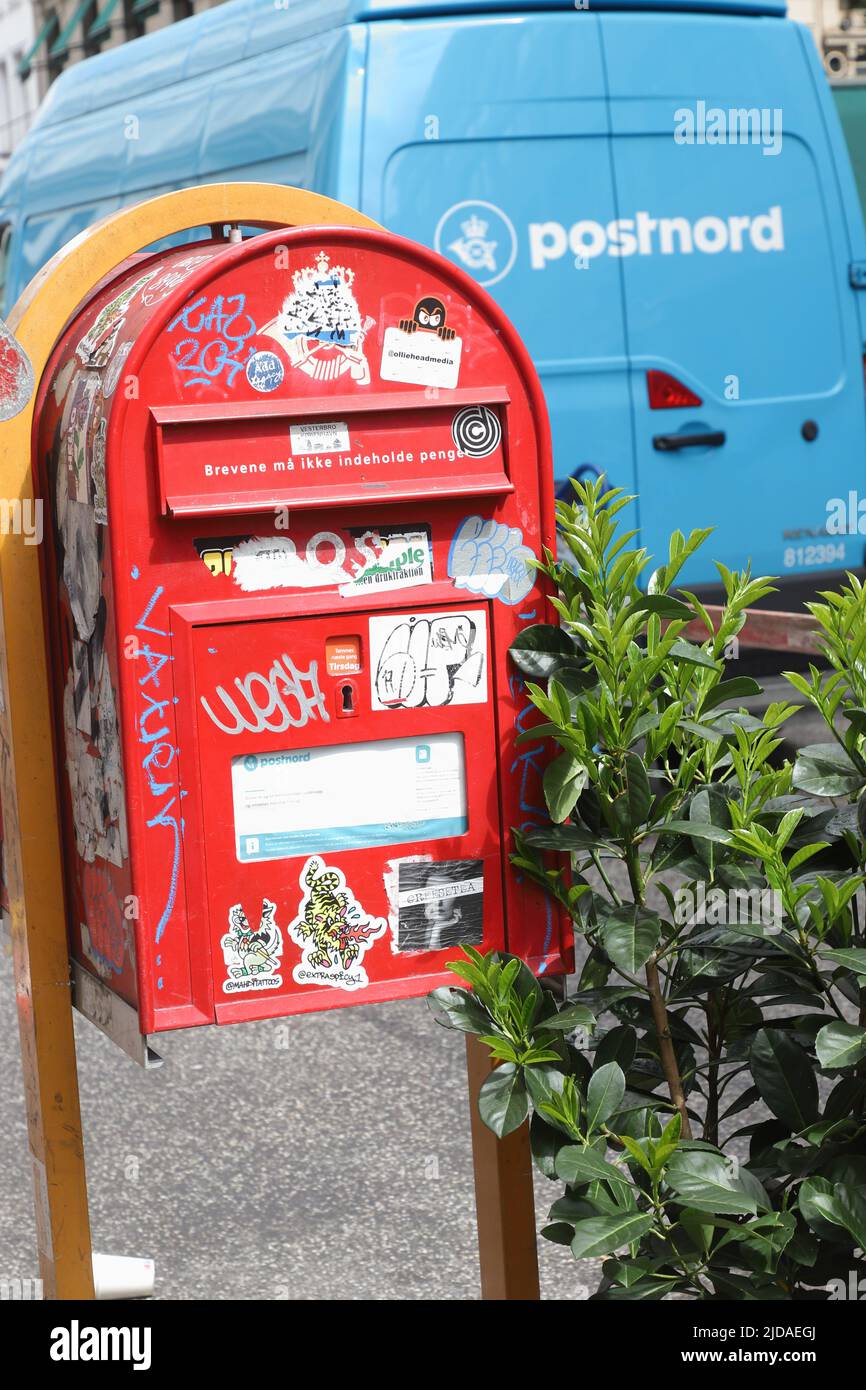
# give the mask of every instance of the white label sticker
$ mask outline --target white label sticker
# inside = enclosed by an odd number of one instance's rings
[[[322,853],[431,841],[463,835],[467,829],[466,794],[463,735],[451,732],[406,738],[283,750],[255,755],[240,755],[231,762],[237,859],[243,863],[308,854],[316,844]]]
[[[420,331],[409,333],[392,326],[385,331],[380,374],[383,380],[453,389],[458,383],[462,346],[462,340],[459,336],[449,340],[442,340],[434,332]]]
[[[377,616],[369,619],[369,637],[372,710],[382,710],[487,703],[487,647],[486,614],[483,610]]]
[[[348,451],[351,447],[348,425],[343,422],[313,422],[292,424],[289,429],[292,453],[324,454],[340,451]]]

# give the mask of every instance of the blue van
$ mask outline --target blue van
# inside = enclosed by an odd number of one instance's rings
[[[863,374],[866,303],[866,237],[844,138],[810,33],[785,19],[783,0],[661,0],[651,3],[586,0],[231,0],[222,6],[74,66],[57,80],[0,186],[7,304],[66,239],[112,209],[172,188],[207,181],[258,179],[306,186],[359,207],[391,229],[434,246],[488,288],[518,325],[542,377],[552,418],[557,478],[599,474],[639,496],[635,517],[643,543],[658,556],[672,528],[714,524],[716,536],[686,575],[693,584],[716,579],[709,557],[816,584],[864,563],[855,505],[850,534],[827,534],[828,503],[866,492],[866,409]]]

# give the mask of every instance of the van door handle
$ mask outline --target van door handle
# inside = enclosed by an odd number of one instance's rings
[[[678,450],[690,447],[719,447],[725,444],[726,436],[725,431],[712,431],[698,434],[685,434],[679,433],[654,436],[652,441],[654,449],[665,452]]]

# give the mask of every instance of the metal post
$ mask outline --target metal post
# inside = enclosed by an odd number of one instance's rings
[[[497,1139],[482,1121],[477,1109],[478,1091],[493,1069],[489,1051],[474,1035],[466,1034],[467,1061],[482,1298],[486,1300],[540,1300],[532,1166],[528,1122],[504,1139]]]

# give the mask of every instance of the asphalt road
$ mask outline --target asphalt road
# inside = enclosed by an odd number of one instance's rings
[[[157,1298],[166,1299],[475,1299],[480,1296],[463,1038],[438,1026],[421,1000],[232,1027],[190,1029],[160,1038],[164,1067],[144,1073],[84,1019],[75,1018],[94,1247],[101,1251],[155,1258]],[[0,1090],[0,1280],[38,1275],[33,1207],[10,956],[5,949],[0,960],[0,1055],[6,1058],[5,1080]],[[586,1298],[590,1273],[563,1248],[539,1241],[544,1298]],[[540,1222],[561,1188],[537,1176],[536,1195]]]
[[[421,1000],[232,1027],[194,1029],[166,1035],[159,1042],[166,1063],[159,1071],[144,1073],[83,1019],[75,1018],[94,1245],[99,1251],[154,1257],[157,1269],[156,1297],[166,1299],[477,1299],[479,1288],[463,1038],[436,1025]],[[36,1277],[35,1229],[10,955],[0,948],[0,1054],[7,1060],[0,1095],[0,1279]],[[591,1293],[599,1266],[576,1265],[567,1249],[539,1241],[543,1296],[577,1300]],[[561,1188],[535,1177],[539,1224]],[[796,742],[818,741],[822,730],[806,713],[797,716]]]

